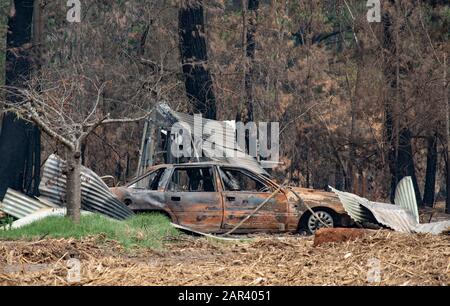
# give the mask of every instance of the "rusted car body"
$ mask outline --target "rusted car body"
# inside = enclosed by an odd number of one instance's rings
[[[333,193],[303,188],[282,188],[275,196],[271,196],[280,186],[268,177],[253,172],[242,167],[216,162],[201,162],[182,164],[164,164],[151,167],[146,174],[136,179],[126,186],[111,189],[119,199],[135,212],[149,212],[153,211],[165,214],[175,223],[194,230],[209,233],[224,233],[233,228],[266,200],[270,198],[264,205],[235,231],[237,233],[262,232],[296,232],[302,229],[312,232],[321,227],[326,223],[330,226],[345,226],[349,224],[350,220],[338,198]],[[302,197],[300,201],[294,193]],[[311,213],[307,206],[316,212]]]

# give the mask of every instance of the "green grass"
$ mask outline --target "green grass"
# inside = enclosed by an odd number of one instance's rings
[[[29,239],[34,239],[43,237],[62,238],[74,238],[81,239],[84,237],[95,235],[100,235],[108,239],[118,241],[125,249],[140,248],[162,249],[164,240],[168,238],[178,236],[180,232],[170,225],[170,221],[166,216],[159,214],[142,214],[134,216],[124,221],[118,221],[96,214],[81,216],[80,224],[75,224],[65,217],[49,217],[18,229],[6,230],[0,230],[0,239],[8,240]]]

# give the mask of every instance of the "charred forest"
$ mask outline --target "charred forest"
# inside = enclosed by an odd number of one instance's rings
[[[140,143],[144,126],[142,119],[156,104],[163,101],[176,111],[192,114],[201,113],[204,118],[248,122],[278,122],[280,126],[280,160],[276,167],[268,171],[281,183],[307,188],[324,189],[328,185],[376,200],[392,200],[398,182],[405,176],[412,177],[417,203],[421,206],[445,205],[450,214],[450,105],[449,96],[450,6],[448,1],[428,0],[380,0],[379,12],[362,0],[276,0],[156,1],[142,0],[120,1],[107,0],[67,1],[30,0],[0,0],[0,73],[2,106],[0,137],[0,201],[9,187],[30,195],[37,195],[42,163],[53,153],[74,161],[71,172],[79,176],[79,166],[84,165],[101,175],[112,175],[120,185],[133,179],[138,163]],[[36,105],[22,111],[17,105]]]

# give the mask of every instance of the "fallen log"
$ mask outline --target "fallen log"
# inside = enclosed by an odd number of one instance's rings
[[[365,236],[371,234],[375,233],[376,231],[364,229],[352,228],[319,228],[315,233],[313,246],[315,247],[325,243],[336,242],[341,242],[352,241]]]

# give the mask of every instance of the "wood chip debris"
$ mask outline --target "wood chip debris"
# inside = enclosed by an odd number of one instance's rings
[[[233,242],[186,236],[179,240],[168,243],[163,251],[142,250],[126,251],[117,243],[96,237],[91,237],[82,240],[68,239],[44,239],[38,242],[10,241],[0,241],[0,285],[74,285],[67,277],[69,268],[66,263],[69,258],[79,258],[81,265],[80,280],[75,285],[450,285],[450,236],[446,235],[403,234],[381,230],[377,234],[342,243],[327,243],[313,248],[313,237],[291,236],[278,237],[264,236],[256,236],[253,240]],[[10,269],[22,265],[24,269]],[[29,268],[33,265],[41,265],[34,269]],[[373,279],[373,274],[379,277]]]

